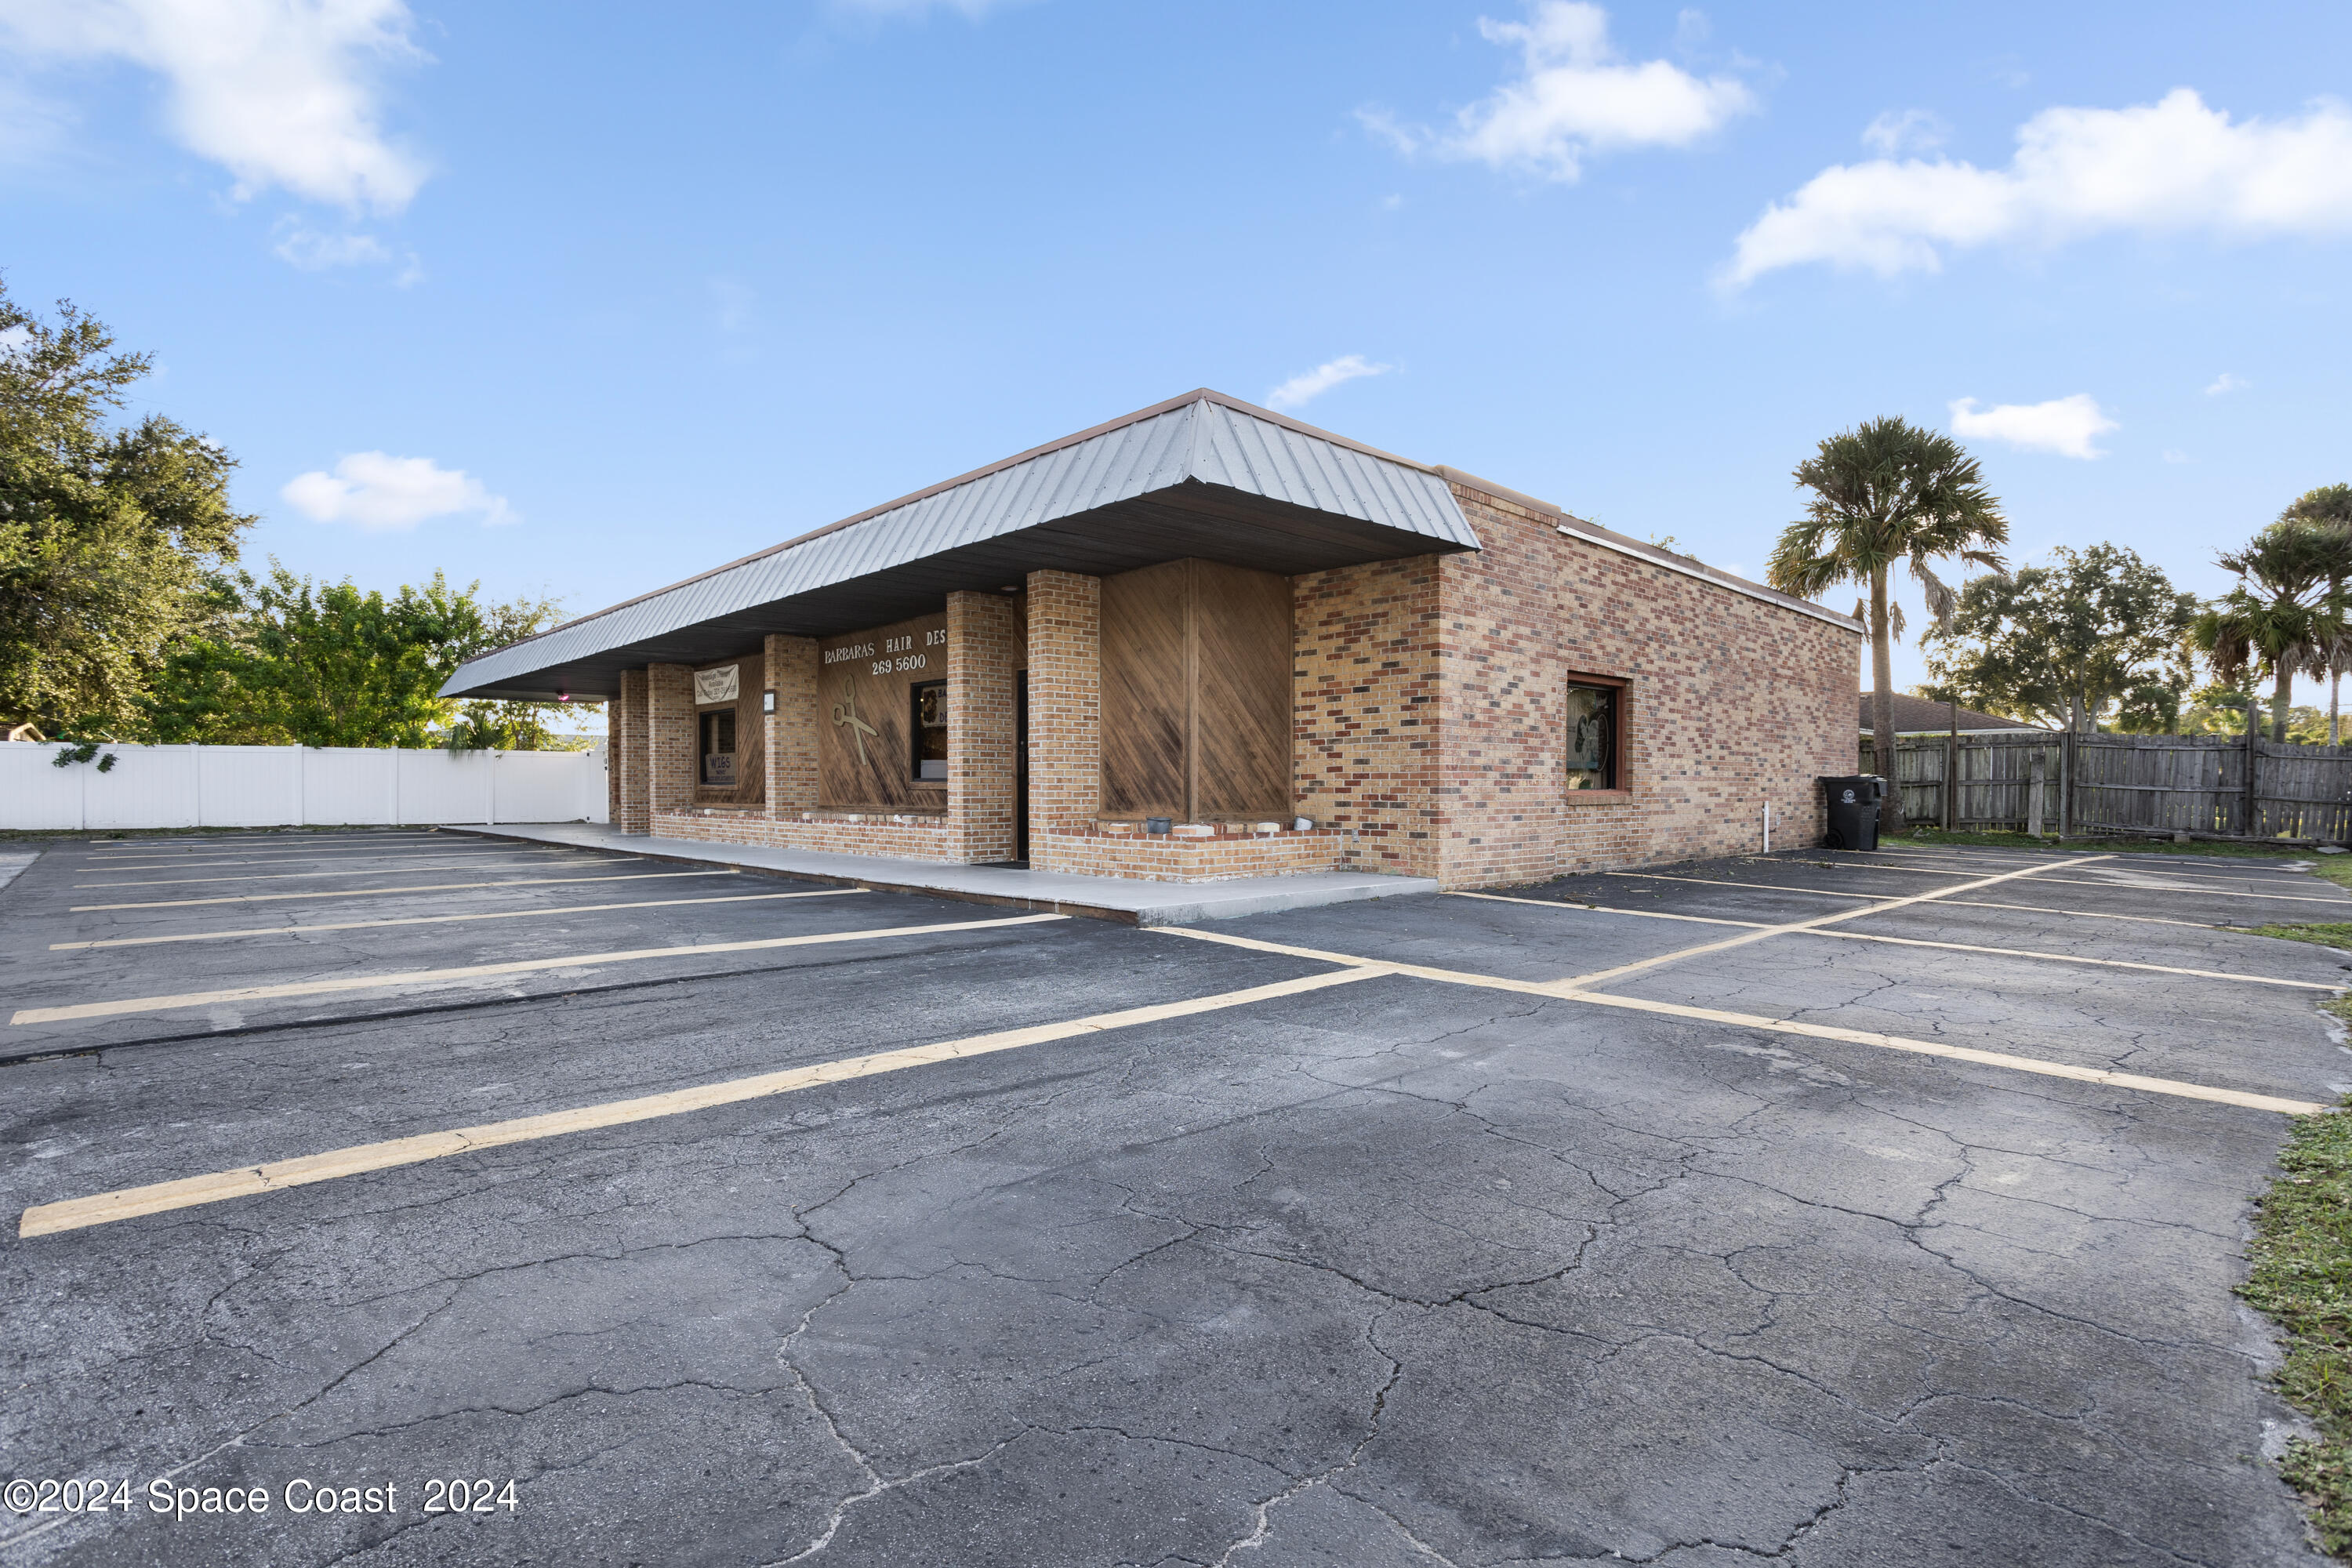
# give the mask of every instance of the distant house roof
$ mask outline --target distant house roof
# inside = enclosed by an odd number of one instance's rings
[[[1892,696],[1894,726],[1896,733],[1948,732],[1951,727],[1951,710],[1947,703],[1899,693]],[[2018,732],[2043,730],[2047,727],[1962,708],[1958,710],[1958,727],[1960,731],[2000,731]],[[1864,690],[1859,694],[1859,727],[1865,734],[1874,729],[1874,693]]]

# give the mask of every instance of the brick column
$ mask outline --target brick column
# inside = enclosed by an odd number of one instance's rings
[[[949,858],[964,863],[987,863],[1012,859],[1015,847],[1013,617],[1011,598],[1000,594],[962,591],[950,594],[947,600],[948,797]]]
[[[647,679],[646,669],[625,669],[620,676],[620,693],[613,703],[608,724],[609,763],[614,779],[615,805],[611,823],[623,834],[644,835],[649,831],[646,701]]]
[[[814,638],[772,635],[765,638],[766,689],[776,692],[775,711],[765,716],[766,814],[771,820],[815,807],[818,803],[818,644]]]
[[[1051,834],[1085,831],[1097,815],[1100,785],[1099,580],[1092,576],[1043,570],[1027,578],[1028,637],[1027,658],[1030,864],[1036,869],[1059,869]]]
[[[696,709],[690,667],[656,663],[647,668],[648,802],[651,814],[685,812],[691,808],[698,763]]]

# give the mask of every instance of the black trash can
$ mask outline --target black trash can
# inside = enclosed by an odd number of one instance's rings
[[[1827,847],[1834,848],[1874,851],[1878,847],[1879,816],[1885,786],[1884,778],[1876,775],[1825,776],[1822,781],[1827,793]]]

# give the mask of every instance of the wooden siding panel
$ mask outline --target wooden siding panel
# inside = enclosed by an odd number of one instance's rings
[[[1186,563],[1173,562],[1101,580],[1101,811],[1119,816],[1187,816]]]
[[[942,613],[820,641],[817,685],[819,805],[824,808],[903,812],[945,813],[948,789],[944,781],[922,784],[912,780],[911,686],[946,679],[948,667],[944,642],[946,617]]]
[[[1192,816],[1197,820],[1240,817],[1286,819],[1292,809],[1292,584],[1285,577],[1206,561],[1193,561],[1192,568]]]
[[[733,707],[736,713],[736,784],[729,787],[703,784],[699,755],[694,759],[694,805],[761,805],[765,800],[764,730],[760,707],[765,668],[764,648],[756,648],[749,652],[695,667],[696,674],[733,665],[739,669],[738,698],[734,703],[696,704],[696,746],[699,748],[701,714]]]

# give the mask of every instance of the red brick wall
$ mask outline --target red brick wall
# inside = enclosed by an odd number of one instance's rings
[[[1525,884],[1565,874],[1759,849],[1763,804],[1773,803],[1776,847],[1818,842],[1823,829],[1817,776],[1847,770],[1861,640],[1853,630],[1558,532],[1558,518],[1457,481],[1453,489],[1486,547],[1480,552],[1351,566],[1295,579],[1294,763],[1298,813],[1355,832],[1347,864],[1357,868],[1437,878],[1448,888]],[[1573,675],[1616,677],[1629,683],[1620,792],[1566,789],[1564,688]]]
[[[943,817],[911,817],[903,821],[868,816],[860,819],[815,812],[780,820],[751,812],[714,811],[710,815],[659,813],[654,816],[654,833],[658,837],[709,842],[950,862],[948,824]]]
[[[776,711],[765,716],[766,810],[773,817],[815,806],[817,795],[818,658],[815,639],[771,634],[763,641],[766,688],[776,693]]]
[[[626,669],[620,676],[620,694],[614,703],[609,725],[610,763],[614,802],[612,824],[624,834],[644,834],[649,831],[649,811],[646,707],[646,675],[644,669]]]
[[[647,668],[648,799],[653,813],[685,811],[691,806],[698,768],[696,711],[690,668],[678,665],[656,664]]]
[[[1047,847],[1055,869],[1074,874],[1121,877],[1157,881],[1186,883],[1332,870],[1342,867],[1348,850],[1344,832],[1335,829],[1259,837],[1227,836],[1196,839],[1159,836],[1090,834],[1054,834]],[[1032,838],[1033,865],[1041,839]]]
[[[1423,556],[1335,569],[1294,578],[1294,783],[1297,814],[1354,834],[1353,862],[1366,869],[1419,876],[1433,875],[1442,809],[1437,794],[1438,763],[1440,558]]]
[[[1099,579],[1078,574],[1045,570],[1027,578],[1028,767],[1031,865],[1037,869],[1063,869],[1054,859],[1061,836],[1088,832],[1097,811],[1099,790]]]
[[[1013,679],[1015,616],[1010,595],[960,591],[950,595],[947,602],[949,733],[948,826],[950,858],[969,864],[1011,860],[1015,851],[1015,700]]]

